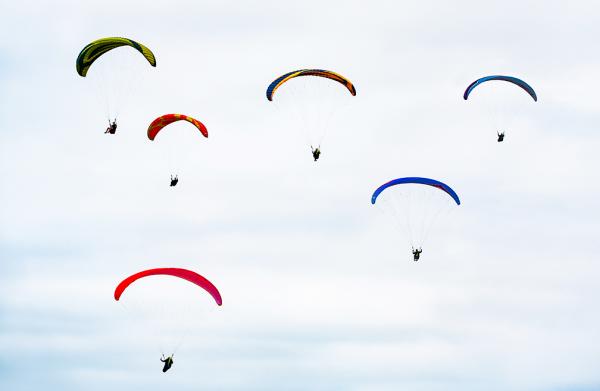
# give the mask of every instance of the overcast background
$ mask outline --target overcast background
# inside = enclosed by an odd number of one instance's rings
[[[138,1],[22,1],[0,2],[0,388],[7,390],[323,390],[358,391],[425,390],[600,390],[599,238],[600,90],[600,6],[594,1]],[[170,372],[162,374],[155,331],[137,322],[111,297],[118,280],[142,268],[174,266],[193,268],[216,284],[224,297],[221,309],[207,300],[203,310],[186,315],[187,332]],[[263,94],[269,82],[282,73],[305,66],[334,70],[352,79],[358,91],[350,111],[329,133],[321,160],[315,165],[299,135],[286,129]],[[144,84],[135,90],[115,136],[103,135],[107,116],[87,82],[75,72],[75,58],[86,43],[104,36],[126,36],[150,46],[157,58],[157,68],[141,65]],[[403,176],[430,176],[452,185],[464,203],[444,220],[418,263],[412,262],[406,239],[369,201],[372,191],[384,181]],[[461,100],[464,89],[473,79],[490,74],[511,74],[529,81],[540,100],[521,111],[504,144],[495,143],[495,130],[475,106]],[[169,171],[144,132],[152,118],[168,112],[188,113],[202,120],[210,130],[209,140],[181,131],[182,156],[189,160],[177,189],[168,188]],[[148,290],[149,303],[177,302],[181,290]]]

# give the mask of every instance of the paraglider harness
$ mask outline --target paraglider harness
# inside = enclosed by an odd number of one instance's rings
[[[163,354],[160,360],[160,361],[164,363],[164,366],[162,372],[164,373],[170,369],[174,362],[173,358],[174,354],[165,358]]]
[[[413,248],[412,247],[412,251],[414,259],[415,262],[419,260],[420,256],[421,252],[422,254],[422,249],[420,248],[417,249]]]
[[[320,148],[320,146],[316,148],[313,148],[311,144],[311,146],[312,153],[315,163],[319,158],[321,153]]]
[[[111,122],[109,118],[108,120],[109,126],[104,133],[115,134],[117,129],[116,117],[112,123]]]
[[[171,181],[170,186],[172,187],[176,186],[178,182],[178,178],[176,174],[174,178],[171,174]]]
[[[504,132],[497,132],[498,136],[497,142],[502,142],[504,140],[504,136],[505,136]]]

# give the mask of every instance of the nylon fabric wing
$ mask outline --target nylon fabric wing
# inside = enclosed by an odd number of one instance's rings
[[[524,90],[537,102],[537,96],[534,90],[529,84],[522,80],[515,77],[509,76],[495,75],[490,76],[486,76],[476,80],[468,86],[463,95],[464,100],[467,100],[470,94],[476,87],[485,82],[490,81],[496,80],[505,81],[509,82],[518,86]]]
[[[156,268],[142,271],[128,277],[119,283],[114,292],[114,298],[118,301],[123,293],[131,284],[140,279],[150,276],[166,275],[180,278],[188,281],[202,288],[212,296],[218,306],[222,306],[222,299],[219,291],[209,280],[194,272],[186,269],[176,268]]]
[[[461,203],[459,197],[455,191],[447,185],[439,181],[432,179],[428,178],[416,177],[407,177],[395,179],[384,184],[375,190],[372,196],[371,201],[372,204],[375,204],[378,197],[384,190],[392,186],[403,184],[411,184],[409,183],[427,185],[435,187],[447,193],[455,202],[458,206]]]
[[[197,120],[193,118],[186,115],[180,114],[167,114],[157,118],[149,125],[147,133],[149,139],[153,140],[160,131],[166,126],[174,122],[182,120],[186,121],[192,124],[201,132],[204,137],[208,137],[208,133],[207,129],[204,124]]]
[[[345,86],[352,95],[356,96],[356,89],[351,81],[343,76],[331,71],[316,69],[301,69],[303,70],[298,70],[287,73],[274,80],[268,87],[266,92],[266,96],[269,101],[273,101],[273,96],[275,92],[281,85],[294,78],[304,76],[310,76],[321,77],[333,80]]]
[[[156,59],[152,51],[145,46],[131,39],[118,37],[111,37],[107,38],[102,38],[94,41],[85,46],[77,57],[76,64],[77,73],[84,78],[92,64],[101,56],[111,50],[123,46],[129,46],[140,52],[154,68],[156,65]]]

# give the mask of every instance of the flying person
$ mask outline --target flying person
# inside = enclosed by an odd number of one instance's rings
[[[116,117],[111,123],[110,119],[108,120],[109,124],[109,126],[106,130],[105,133],[115,134],[117,129]]]
[[[498,140],[496,141],[501,142],[504,140],[505,133],[503,132],[497,132],[498,136]]]
[[[417,249],[413,248],[412,251],[414,259],[415,262],[419,260],[420,256],[421,252],[422,254],[422,250],[420,247]]]
[[[172,187],[176,186],[178,182],[178,178],[176,174],[174,178],[171,174],[171,181],[170,186]]]
[[[173,357],[173,353],[172,355],[165,358],[163,353],[161,360],[160,358],[160,361],[164,363],[164,366],[162,372],[164,373],[168,371],[170,369],[174,362]]]
[[[311,145],[312,154],[315,162],[319,159],[321,152],[319,147],[313,149],[313,148]]]

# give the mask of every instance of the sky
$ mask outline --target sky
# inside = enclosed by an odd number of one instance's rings
[[[600,205],[598,111],[600,6],[594,1],[188,1],[8,1],[0,3],[0,279],[0,390],[157,390],[290,391],[487,390],[584,391],[600,389],[599,237]],[[353,81],[358,93],[330,128],[317,164],[295,126],[264,95],[267,85],[279,75],[298,68],[321,68],[337,71]],[[433,177],[451,185],[463,202],[436,225],[419,262],[413,262],[407,237],[369,201],[373,190],[388,180],[408,176]],[[126,36],[150,46],[157,58],[156,69],[126,50],[115,49],[114,64],[124,61],[123,72],[133,68],[116,135],[104,135],[107,112],[95,80],[76,75],[75,57],[88,42],[106,36]],[[169,266],[193,269],[212,281],[224,297],[220,308],[190,286],[156,279],[139,284],[127,303],[116,302],[112,294],[119,280],[142,269]],[[146,127],[157,116],[171,112],[187,113],[206,123],[210,136],[206,140],[180,124],[161,144],[146,140]],[[476,77],[504,73],[525,79],[537,90],[538,102],[497,82],[465,102],[461,93]],[[475,99],[497,88],[499,100],[510,100],[511,128],[500,145],[488,110]],[[159,358],[169,344],[176,345],[175,366],[163,375]],[[177,188],[167,186],[174,159],[180,168]]]

